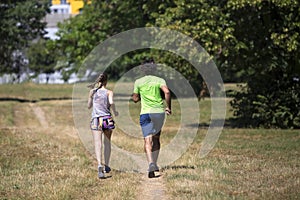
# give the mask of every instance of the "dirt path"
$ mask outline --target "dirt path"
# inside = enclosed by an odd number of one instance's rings
[[[142,176],[141,184],[139,194],[137,199],[140,200],[157,200],[155,199],[165,200],[169,199],[166,195],[166,189],[163,182],[163,177],[160,173],[156,173],[157,177],[149,179],[146,174]],[[47,128],[50,126],[49,125],[44,112],[36,103],[30,103],[30,106],[34,113],[40,124],[43,128]]]
[[[35,103],[31,103],[29,104],[38,120],[42,127],[46,128],[50,127],[49,126],[47,119],[46,119],[44,111],[37,105]]]
[[[40,125],[45,129],[49,128],[50,126],[45,115],[45,113],[42,108],[35,103],[31,103],[29,104],[34,113],[34,114],[38,120]],[[67,135],[74,138],[78,138],[78,135],[76,129],[74,127],[66,125],[61,127],[61,131]]]
[[[163,182],[163,176],[161,175],[154,178],[148,178],[146,174],[142,176],[141,186],[140,187],[140,191],[137,199],[140,200],[158,200],[156,199],[163,200],[167,200],[169,199],[166,194],[166,190],[165,186]]]

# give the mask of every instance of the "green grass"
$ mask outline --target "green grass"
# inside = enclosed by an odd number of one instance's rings
[[[6,98],[10,98],[12,99],[14,98],[22,100],[35,101],[46,99],[68,99],[72,98],[72,93],[73,85],[67,84],[42,84],[25,83],[21,84],[5,84],[1,85],[0,90],[0,99]]]
[[[39,100],[35,103],[12,101],[0,101],[0,174],[1,178],[0,187],[0,199],[135,199],[141,191],[140,184],[144,174],[123,172],[113,169],[111,177],[105,180],[97,180],[96,161],[84,147],[77,135],[74,125],[72,113],[72,101],[67,99],[72,97],[72,85],[45,85],[22,84],[18,85],[0,85],[0,98],[4,99],[16,97],[29,100]],[[162,169],[162,175],[170,199],[300,199],[299,189],[300,185],[300,137],[299,130],[251,129],[235,129],[228,127],[224,128],[219,140],[211,152],[205,158],[200,158],[198,155],[210,121],[210,102],[208,98],[199,102],[200,110],[200,128],[193,142],[188,149],[178,160]],[[180,117],[180,104],[174,99],[173,104],[174,115],[167,119],[162,137],[162,146],[167,145],[172,139],[176,133]],[[124,148],[133,152],[143,152],[143,141],[132,141],[120,130],[116,129],[113,136],[113,142]],[[34,115],[33,106],[40,107],[43,111],[49,127],[42,127],[37,116]],[[130,111],[132,118],[138,123],[139,104],[130,104]],[[227,119],[232,116],[229,105],[227,111]],[[45,98],[49,101],[41,101]]]
[[[14,102],[0,102],[0,124],[8,126],[12,126],[14,122],[14,112],[13,108],[15,104]]]

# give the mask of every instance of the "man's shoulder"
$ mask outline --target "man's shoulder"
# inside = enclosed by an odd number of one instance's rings
[[[162,78],[157,76],[151,75],[146,75],[148,76],[144,76],[136,80],[135,83],[136,87],[138,85],[142,85],[146,83],[165,83],[165,80]]]
[[[164,79],[158,76],[156,76],[152,75],[152,77],[153,79],[164,80]]]
[[[142,83],[144,79],[143,78],[145,77],[142,77],[135,80],[135,85],[137,85],[141,83],[141,81]]]
[[[166,81],[164,81],[166,80],[162,78],[157,76],[153,76],[152,79],[154,82],[162,84],[163,83],[164,85]]]
[[[139,81],[147,80],[163,80],[164,82],[164,79],[160,77],[153,75],[148,75],[143,77],[142,77],[137,80],[141,80]]]
[[[138,84],[140,84],[145,82],[150,78],[148,76],[145,76],[141,77],[137,79],[136,79],[135,83]]]

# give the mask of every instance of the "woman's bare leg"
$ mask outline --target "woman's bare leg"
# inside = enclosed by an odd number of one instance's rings
[[[99,131],[93,130],[92,133],[93,131],[94,145],[96,157],[98,164],[98,166],[101,166],[102,154],[102,131]]]
[[[111,140],[112,130],[105,130],[104,133],[104,155],[105,165],[108,166],[109,166],[109,164],[111,153]]]

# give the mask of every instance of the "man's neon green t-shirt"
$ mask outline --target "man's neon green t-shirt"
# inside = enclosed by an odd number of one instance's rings
[[[140,114],[153,113],[163,113],[164,111],[163,99],[162,99],[160,91],[160,87],[166,85],[166,83],[164,79],[152,75],[148,75],[136,80],[134,86],[134,93],[139,94],[141,99],[141,110]]]

